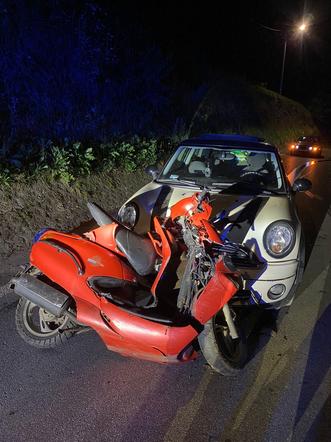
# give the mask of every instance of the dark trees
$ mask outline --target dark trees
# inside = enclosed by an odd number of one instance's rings
[[[103,140],[118,134],[149,134],[156,130],[160,113],[166,101],[164,79],[167,72],[167,63],[155,46],[135,28],[127,25],[124,16],[120,19],[90,1],[36,0],[0,0],[0,134],[5,148],[18,141],[36,138],[64,140]]]

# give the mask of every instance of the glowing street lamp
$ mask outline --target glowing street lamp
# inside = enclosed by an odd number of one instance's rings
[[[260,24],[260,26],[267,30],[284,34],[283,39],[284,37],[284,44],[283,55],[281,73],[279,89],[279,93],[282,95],[283,90],[284,72],[286,56],[287,46],[288,33],[283,30],[274,28]],[[293,31],[298,35],[303,36],[307,31],[310,25],[310,22],[304,21],[302,21],[301,24],[297,24],[297,26],[293,29],[291,30]]]
[[[287,36],[285,35],[284,43],[283,56],[281,74],[279,92],[281,96],[283,91],[284,72],[286,55],[287,47]],[[301,24],[297,26],[297,32],[302,35],[307,31],[308,27],[307,23],[303,22]]]

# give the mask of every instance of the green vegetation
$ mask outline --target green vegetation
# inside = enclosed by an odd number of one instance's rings
[[[7,187],[12,183],[18,181],[29,182],[41,179],[69,184],[81,177],[88,176],[92,173],[109,172],[120,170],[127,172],[134,172],[150,164],[156,163],[168,155],[171,149],[179,143],[181,139],[207,132],[214,133],[232,133],[256,135],[274,144],[281,150],[300,135],[317,134],[318,130],[313,121],[311,114],[300,104],[260,86],[254,86],[242,80],[222,78],[205,95],[196,110],[186,131],[180,130],[181,136],[177,133],[173,134],[171,139],[146,138],[135,136],[127,139],[115,138],[106,143],[93,144],[77,142],[73,143],[58,144],[51,141],[42,144],[42,148],[32,148],[33,154],[28,155],[21,163],[21,167],[15,167],[10,164],[0,163],[0,187]]]
[[[164,156],[169,146],[161,140],[134,137],[128,140],[115,140],[111,142],[97,145],[92,147],[79,142],[69,145],[59,146],[49,141],[38,153],[24,160],[21,168],[16,168],[9,164],[0,164],[0,186],[7,186],[15,182],[20,181],[32,182],[33,181],[43,179],[50,181],[61,181],[62,183],[69,184],[81,177],[87,176],[93,173],[108,172],[112,172],[116,170],[122,170],[128,172],[133,172],[150,164],[154,164]]]
[[[0,186],[6,187],[4,186],[9,186],[12,180],[12,176],[9,168],[4,165],[0,164]]]

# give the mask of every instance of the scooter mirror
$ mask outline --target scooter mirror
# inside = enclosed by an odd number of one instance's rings
[[[112,218],[97,205],[94,203],[89,202],[88,201],[87,206],[92,216],[99,226],[110,224],[113,222]]]

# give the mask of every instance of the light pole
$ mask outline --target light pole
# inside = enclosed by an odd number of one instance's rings
[[[279,90],[279,94],[282,95],[283,91],[284,73],[285,68],[285,64],[287,48],[287,35],[285,34],[284,44],[283,55],[281,73]],[[297,26],[297,33],[301,34],[302,36],[307,30],[307,25],[304,21],[303,23]]]
[[[279,94],[282,95],[283,91],[284,77],[285,65],[287,49],[288,33],[284,32],[284,42],[283,53],[281,71],[280,81],[279,88]],[[296,33],[302,36],[306,32],[308,28],[308,24],[306,22],[302,22],[299,26],[298,24],[295,30],[297,32]],[[266,26],[264,25],[260,25],[264,28],[271,31],[283,33],[284,31]]]
[[[282,65],[280,81],[279,92],[280,95],[282,95],[283,89],[284,71],[285,67],[286,54],[287,48],[287,37],[285,37],[284,44],[283,54]]]

